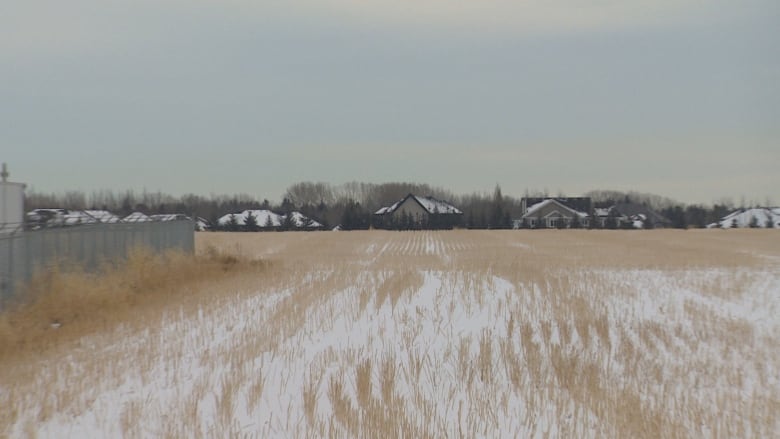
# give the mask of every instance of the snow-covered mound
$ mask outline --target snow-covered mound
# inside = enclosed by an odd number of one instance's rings
[[[284,216],[275,213],[269,210],[244,210],[243,212],[235,214],[228,214],[223,216],[218,219],[218,225],[223,226],[229,225],[231,221],[231,217],[235,217],[236,224],[240,226],[245,226],[250,215],[254,217],[257,225],[262,228],[268,226],[277,227],[281,225]]]
[[[292,222],[295,226],[301,228],[319,228],[324,226],[322,224],[307,217],[299,212],[295,211],[291,213]]]
[[[227,226],[231,221],[231,217],[235,217],[237,226],[245,226],[250,215],[255,218],[255,222],[259,228],[274,227],[278,227],[282,225],[286,219],[286,215],[281,215],[268,210],[246,210],[240,213],[224,215],[218,219],[218,226]],[[319,228],[323,225],[307,217],[299,212],[295,211],[290,214],[293,225],[298,228]]]
[[[726,216],[718,222],[709,225],[710,228],[720,227],[721,228],[730,228],[734,227],[741,228],[751,227],[764,228],[780,228],[780,208],[750,208],[748,209],[739,209]]]

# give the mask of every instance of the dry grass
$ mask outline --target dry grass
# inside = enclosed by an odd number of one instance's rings
[[[72,435],[211,437],[771,437],[779,434],[780,360],[780,233],[769,230],[654,231],[634,232],[584,231],[502,231],[198,234],[197,258],[137,256],[123,269],[106,271],[101,277],[55,273],[38,279],[36,299],[2,318],[0,366],[0,435],[55,435],[68,425]]]
[[[259,260],[254,261],[240,260],[236,256],[219,252],[210,247],[197,257],[175,252],[157,255],[142,249],[134,250],[125,262],[118,265],[106,265],[98,273],[88,273],[72,267],[55,266],[37,276],[0,315],[0,362],[22,357],[31,353],[36,354],[91,334],[108,331],[118,325],[136,325],[145,323],[137,318],[147,316],[149,311],[158,310],[170,303],[180,301],[191,294],[195,286],[205,282],[217,282],[244,273],[256,273],[267,269],[267,263]]]

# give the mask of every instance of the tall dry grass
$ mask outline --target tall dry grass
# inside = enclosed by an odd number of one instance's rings
[[[27,350],[25,360],[0,359],[0,420],[0,436],[29,433],[51,436],[57,425],[76,425],[72,418],[92,414],[103,422],[90,428],[108,435],[198,437],[770,437],[778,433],[780,349],[779,323],[771,311],[780,311],[780,235],[774,231],[633,231],[502,231],[198,234],[195,262],[173,263],[150,278],[111,282],[129,297],[151,296],[98,314],[115,317],[108,329],[94,322],[59,345]],[[38,313],[42,337],[79,325],[78,306],[68,314]],[[235,256],[236,264],[212,263],[215,254]],[[67,320],[56,332],[49,327],[54,315]],[[83,304],[101,310],[101,299]],[[265,260],[261,268],[246,261]],[[156,272],[147,266],[136,273]]]
[[[22,357],[29,353],[38,353],[65,341],[108,330],[119,324],[140,324],[140,318],[150,310],[159,310],[170,302],[189,298],[194,286],[204,282],[215,282],[247,272],[259,272],[267,269],[267,263],[261,260],[248,261],[210,248],[196,256],[175,252],[159,254],[140,248],[131,252],[125,261],[105,265],[94,274],[72,266],[54,265],[34,276],[31,282],[23,287],[6,309],[0,315],[0,361]]]

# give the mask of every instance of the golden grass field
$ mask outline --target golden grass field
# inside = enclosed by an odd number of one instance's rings
[[[548,231],[328,232],[296,233],[197,233],[196,256],[135,254],[125,266],[96,275],[54,272],[39,276],[30,288],[33,299],[0,316],[0,437],[409,437],[649,437],[780,437],[780,236],[775,230]]]

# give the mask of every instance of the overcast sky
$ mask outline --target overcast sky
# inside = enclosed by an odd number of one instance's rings
[[[275,200],[295,181],[416,181],[444,187],[458,193],[491,190],[498,182],[506,194],[521,196],[527,187],[576,195],[592,189],[634,190],[657,193],[688,202],[712,202],[724,197],[780,201],[780,3],[776,0],[424,0],[136,0],[0,1],[0,159],[9,163],[13,181],[24,181],[38,191],[127,189],[200,194],[241,192]]]

